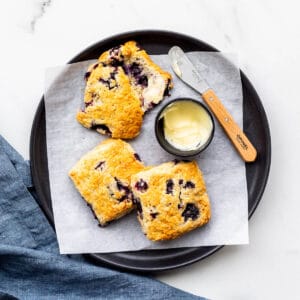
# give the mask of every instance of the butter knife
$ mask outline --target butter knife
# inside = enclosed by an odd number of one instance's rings
[[[209,84],[203,76],[199,73],[180,47],[174,45],[168,52],[172,67],[175,73],[181,80],[194,89],[199,92],[205,102],[210,108],[240,155],[245,162],[254,162],[257,156],[257,152],[255,148],[227,110],[222,103],[214,91],[210,88]],[[207,68],[204,64],[202,67]]]

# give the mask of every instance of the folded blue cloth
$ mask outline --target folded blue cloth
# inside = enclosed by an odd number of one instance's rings
[[[61,299],[189,299],[204,299],[182,291],[145,276],[139,276],[92,265],[81,256],[77,255],[68,256],[59,254],[58,246],[55,234],[33,197],[34,190],[32,185],[29,165],[0,135],[0,299]]]

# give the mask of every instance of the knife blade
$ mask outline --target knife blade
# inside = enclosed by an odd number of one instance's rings
[[[168,53],[171,63],[171,65],[175,73],[181,80],[194,89],[199,92],[205,102],[211,110],[228,136],[234,146],[244,161],[249,162],[255,161],[257,154],[256,149],[244,133],[224,106],[205,78],[202,75],[195,67],[181,48],[177,46],[173,46]],[[199,64],[200,68],[208,68],[203,64]]]

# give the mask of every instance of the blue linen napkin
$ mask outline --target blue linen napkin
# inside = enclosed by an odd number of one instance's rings
[[[29,164],[8,143],[0,134],[0,299],[129,299],[205,299],[182,291],[145,276],[140,276],[117,271],[93,265],[79,255],[68,256],[59,254],[55,233],[34,199],[34,189],[32,185]]]

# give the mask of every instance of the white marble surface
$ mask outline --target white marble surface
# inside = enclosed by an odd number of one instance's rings
[[[300,263],[300,245],[299,232],[300,224],[299,177],[300,115],[299,92],[300,46],[300,24],[298,1],[283,0],[230,0],[224,1],[210,0],[160,1],[123,0],[105,1],[90,0],[70,1],[12,0],[0,2],[0,34],[1,38],[0,59],[0,91],[1,95],[0,124],[0,132],[6,138],[27,158],[29,157],[29,139],[32,120],[43,89],[45,67],[63,64],[88,45],[116,33],[139,29],[164,29],[182,32],[205,41],[224,51],[237,53],[240,58],[240,65],[255,86],[262,100],[269,119],[272,135],[272,165],[269,181],[261,203],[250,222],[250,245],[227,247],[205,260],[181,269],[161,274],[157,278],[179,288],[213,299],[294,299],[299,297]]]

